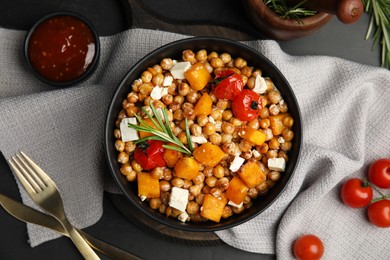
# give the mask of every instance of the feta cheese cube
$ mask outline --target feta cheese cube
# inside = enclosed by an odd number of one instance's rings
[[[264,78],[259,75],[256,75],[255,82],[255,86],[252,90],[257,93],[260,94],[264,94],[266,92],[267,88],[267,84]]]
[[[230,166],[229,169],[233,172],[237,172],[240,168],[243,163],[244,163],[245,159],[241,157],[237,156],[236,155],[233,161],[232,161]]]
[[[173,77],[171,76],[166,76],[164,79],[162,86],[163,85],[165,87],[167,87],[171,85],[173,81]]]
[[[150,97],[154,99],[155,100],[160,100],[163,96],[168,94],[168,88],[164,87],[155,86],[152,90],[150,94]]]
[[[172,187],[170,196],[169,205],[170,206],[182,212],[185,212],[188,201],[189,192],[188,190],[176,187]]]
[[[128,126],[129,122],[131,124],[137,125],[137,120],[135,117],[131,117],[129,118],[123,118],[123,119],[120,124],[120,128],[121,136],[122,141],[125,142],[137,140],[139,139],[138,133],[139,132],[129,127]]]
[[[188,61],[184,61],[186,62],[178,62],[172,67],[170,71],[172,75],[175,79],[185,79],[184,72],[188,70],[191,66],[191,63]]]
[[[285,171],[286,163],[285,159],[283,158],[269,158],[267,162],[268,166],[269,169],[274,171],[283,172]]]
[[[239,204],[234,203],[234,202],[229,200],[228,205],[238,208],[241,208],[243,206],[243,202],[242,202]]]
[[[206,138],[203,136],[191,136],[191,141],[194,143],[203,144],[208,142]]]
[[[189,215],[185,212],[181,213],[178,217],[178,221],[179,220],[182,222],[186,222],[187,218],[188,220]]]

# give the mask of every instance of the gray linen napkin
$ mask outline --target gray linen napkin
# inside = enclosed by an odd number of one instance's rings
[[[304,125],[304,133],[302,155],[294,177],[284,192],[273,205],[258,217],[231,230],[217,232],[221,239],[230,245],[248,251],[262,253],[276,253],[279,259],[292,259],[291,245],[300,234],[313,233],[321,237],[325,245],[324,259],[389,259],[390,253],[387,248],[390,242],[390,229],[378,229],[368,223],[363,210],[353,210],[343,206],[339,198],[339,188],[344,179],[353,176],[364,176],[368,164],[378,157],[390,157],[390,118],[390,72],[384,69],[367,66],[332,57],[310,56],[295,57],[285,54],[274,41],[252,41],[245,43],[261,52],[278,66],[292,85],[301,107]],[[71,222],[81,229],[97,222],[102,214],[102,199],[103,189],[113,192],[117,190],[106,170],[102,146],[103,127],[109,100],[119,82],[132,65],[149,52],[162,45],[188,36],[142,29],[132,29],[114,36],[101,38],[102,56],[98,69],[90,79],[81,85],[64,89],[57,89],[42,84],[26,71],[22,55],[22,44],[25,32],[0,29],[0,149],[7,158],[20,149],[31,155],[55,181],[61,190],[66,210]],[[28,231],[31,247],[59,236],[53,232],[28,224]],[[22,198],[25,204],[33,205],[24,191],[20,188]]]

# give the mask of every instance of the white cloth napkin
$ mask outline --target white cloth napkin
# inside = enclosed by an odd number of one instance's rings
[[[217,232],[218,236],[229,245],[248,251],[259,253],[276,253],[279,259],[293,259],[291,247],[297,237],[306,233],[313,233],[321,238],[325,246],[324,259],[390,259],[390,229],[378,229],[367,222],[364,210],[347,208],[340,202],[339,191],[342,181],[351,176],[364,176],[369,163],[380,157],[390,157],[390,72],[384,69],[367,66],[332,57],[316,56],[290,56],[283,52],[275,41],[250,41],[245,43],[261,52],[278,66],[290,83],[300,103],[304,126],[302,155],[294,176],[285,191],[271,207],[254,219],[230,230]],[[162,45],[188,36],[152,30],[132,29],[114,36],[101,38],[102,53],[98,69],[91,78],[82,84],[74,87],[59,89],[42,84],[28,72],[23,58],[22,47],[25,32],[0,29],[0,149],[7,158],[19,150],[25,151],[53,178],[61,190],[66,210],[71,222],[81,229],[97,222],[102,214],[102,197],[104,189],[114,191],[115,187],[107,171],[102,146],[103,128],[109,101],[122,77],[143,56]],[[28,224],[30,246],[35,246],[58,236],[54,232]],[[34,206],[24,191],[20,186],[21,195],[24,203]]]

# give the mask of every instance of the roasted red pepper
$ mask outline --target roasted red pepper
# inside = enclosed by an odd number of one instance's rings
[[[212,86],[214,90],[214,95],[219,99],[224,99],[233,100],[235,96],[236,96],[242,91],[244,87],[244,83],[240,75],[231,70],[224,70],[217,73],[215,78],[211,83]]]
[[[166,162],[163,158],[163,154],[164,150],[163,146],[164,142],[156,140],[149,140],[147,141],[139,144],[134,152],[134,157],[135,161],[139,163],[144,170],[149,170],[153,169],[157,167],[162,167],[166,166]]]

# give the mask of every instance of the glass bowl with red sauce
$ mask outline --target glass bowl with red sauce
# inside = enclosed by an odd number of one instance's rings
[[[45,16],[36,22],[26,36],[24,49],[26,60],[34,75],[45,83],[56,86],[70,86],[79,83],[89,77],[96,68],[100,54],[100,44],[98,35],[92,24],[85,18],[77,14],[70,12],[56,12]]]

